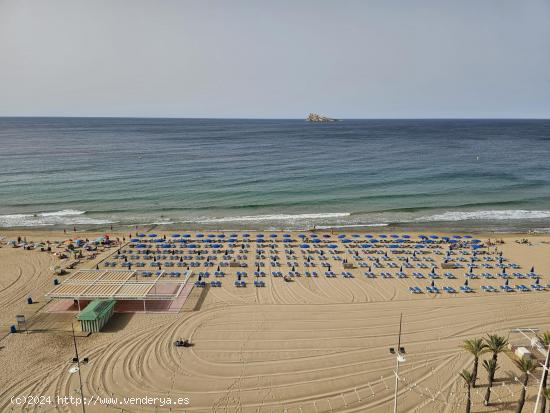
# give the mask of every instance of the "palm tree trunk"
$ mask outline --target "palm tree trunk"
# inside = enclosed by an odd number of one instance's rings
[[[466,413],[470,413],[471,411],[471,388],[469,385],[467,388],[467,398],[466,409]]]
[[[475,357],[474,360],[473,368],[472,373],[472,387],[475,388],[476,386],[477,375],[478,369],[478,365],[479,361],[478,357]]]
[[[496,372],[496,368],[495,371],[490,372],[488,376],[488,386],[485,395],[484,401],[484,405],[487,406],[490,404],[491,388],[493,384],[495,372]],[[493,353],[492,359],[496,362],[498,357],[497,353]]]
[[[544,390],[547,386],[548,373],[550,366],[550,359],[548,356],[546,359],[545,365],[545,369],[543,370],[542,381],[542,387]],[[546,409],[546,398],[542,397],[540,410],[539,411],[540,413],[544,413]],[[550,351],[550,348],[547,350]],[[549,410],[550,412],[550,408],[549,406]]]
[[[521,413],[525,402],[526,392],[526,387],[528,382],[528,378],[529,378],[528,374],[526,373],[523,380],[522,384],[522,388],[520,394],[520,398],[518,402],[517,409],[516,407],[515,413]]]
[[[485,395],[484,400],[484,405],[487,406],[491,403],[490,402],[491,389],[493,382],[490,376],[488,378],[488,384]]]
[[[495,365],[497,363],[498,355],[497,353],[493,353],[492,359],[495,361]],[[496,372],[496,368],[495,371],[492,372],[490,376],[490,381],[492,382],[494,381],[494,377]]]

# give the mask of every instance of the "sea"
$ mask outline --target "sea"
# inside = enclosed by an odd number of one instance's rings
[[[265,230],[354,228],[369,231],[428,230],[477,232],[550,231],[550,120],[344,120],[328,123],[311,123],[300,120],[99,118],[0,118],[0,227],[96,228],[146,226],[165,228],[226,230],[235,229]]]

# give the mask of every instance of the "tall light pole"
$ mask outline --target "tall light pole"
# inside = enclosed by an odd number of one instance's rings
[[[400,363],[405,362],[405,348],[401,346],[402,319],[402,314],[401,312],[400,317],[399,332],[397,349],[391,348],[389,349],[390,353],[396,355],[396,359],[395,380],[395,386],[394,399],[393,412],[397,413],[397,398],[399,386],[399,369]]]
[[[543,366],[543,376],[541,377],[540,384],[538,392],[535,406],[534,411],[534,413],[538,413],[539,406],[540,400],[542,396],[543,384],[544,382],[542,378],[545,374],[549,374],[550,372],[546,371],[549,364],[550,354],[550,345],[546,350],[546,357],[545,362]]]
[[[81,375],[80,366],[80,362],[76,340],[73,323],[71,322],[73,341],[75,352],[75,356],[77,363],[78,372],[80,388],[81,404],[83,413],[86,413],[85,409],[85,405],[83,393],[82,379]]]

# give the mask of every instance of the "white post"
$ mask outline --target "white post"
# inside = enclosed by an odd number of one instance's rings
[[[396,362],[395,381],[394,403],[394,407],[393,412],[396,413],[397,413],[397,398],[399,383],[399,360],[397,357]]]
[[[534,411],[534,413],[538,413],[538,409],[540,400],[541,398],[543,387],[543,382],[542,377],[540,383],[535,406]],[[549,361],[550,355],[550,345],[547,350],[547,352],[544,366],[543,367],[543,377],[546,372],[546,364],[547,366]]]

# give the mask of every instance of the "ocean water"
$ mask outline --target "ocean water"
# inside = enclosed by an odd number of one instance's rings
[[[155,225],[184,228],[240,229],[278,229],[340,227],[402,228],[406,229],[425,228],[509,231],[529,229],[550,230],[550,120],[349,120],[324,124],[293,120],[114,119],[94,118],[0,118],[0,227],[43,226],[64,226]]]

